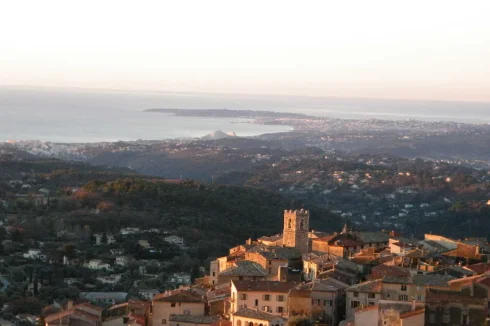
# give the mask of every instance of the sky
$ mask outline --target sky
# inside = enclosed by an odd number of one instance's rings
[[[132,1],[0,0],[0,85],[29,85],[139,90],[265,94],[479,101],[490,101],[490,1],[415,0],[409,1],[378,0],[342,1],[254,1],[175,0],[167,1]]]

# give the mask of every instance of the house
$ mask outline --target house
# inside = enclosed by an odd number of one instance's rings
[[[104,240],[104,234],[102,233],[97,233],[99,234],[94,234],[94,236],[96,241],[96,245],[109,244],[109,245],[114,244],[117,242],[112,234],[106,234]]]
[[[160,292],[156,289],[139,289],[138,291],[138,295],[143,299],[151,301],[155,295],[159,294]]]
[[[141,239],[143,240],[139,240],[138,243],[139,246],[144,249],[148,249],[152,248],[148,241]]]
[[[385,300],[380,300],[376,306],[367,306],[361,307],[355,311],[355,324],[365,326],[392,325],[397,325],[402,326],[411,325],[415,326],[424,325],[424,319],[425,315],[424,304],[412,302],[401,302]]]
[[[112,274],[108,276],[97,276],[96,280],[99,282],[101,282],[103,284],[107,284],[114,285],[120,282],[121,278],[121,275],[119,274]]]
[[[169,277],[168,282],[180,285],[189,285],[193,282],[191,280],[191,276],[189,273],[185,273],[181,272],[182,273],[174,273]]]
[[[296,258],[301,258],[301,253],[295,248],[278,246],[276,247],[268,247],[260,245],[248,251],[245,254],[245,260],[254,262],[259,264],[266,270],[267,274],[267,278],[271,280],[276,280],[279,272],[279,268],[283,266],[288,266],[289,260]]]
[[[231,282],[233,280],[265,280],[267,276],[267,272],[260,264],[253,262],[244,260],[234,261],[233,266],[226,269],[219,273],[217,279],[218,284],[227,283]]]
[[[129,256],[117,256],[115,259],[114,264],[120,266],[126,266],[133,261],[133,258]]]
[[[28,252],[23,254],[23,257],[29,259],[40,259],[40,257],[42,254],[41,250],[37,249],[29,249]]]
[[[372,247],[375,248],[384,248],[388,243],[388,236],[381,232],[352,232],[346,223],[341,233],[335,233],[332,235],[317,239],[312,239],[312,247],[313,251],[316,251],[330,254],[345,258],[350,257],[364,249]]]
[[[231,321],[233,326],[249,326],[253,325],[274,326],[287,326],[287,320],[280,316],[265,312],[254,309],[246,308],[245,307],[231,315]]]
[[[170,315],[180,315],[205,316],[205,304],[202,296],[189,289],[180,289],[174,291],[162,293],[154,296],[152,302],[153,309],[152,322],[152,326],[169,325],[170,323]]]
[[[287,308],[289,291],[299,284],[291,282],[264,281],[236,280],[231,282],[231,304],[230,311],[232,314],[244,307],[252,308],[279,315],[287,316]]]
[[[111,266],[109,264],[105,263],[104,263],[99,259],[93,259],[86,263],[85,262],[85,267],[95,270],[111,270]]]
[[[68,304],[67,309],[47,316],[44,318],[45,326],[73,325],[77,325],[98,326],[102,325],[102,313],[103,309],[99,307],[86,303],[77,305],[73,305],[73,301],[69,301]]]
[[[217,315],[212,316],[192,315],[172,314],[169,318],[169,322],[170,326],[209,326],[219,321],[221,317]]]
[[[434,289],[428,289],[426,293],[425,310],[425,316],[424,325],[432,326],[439,325],[485,325],[487,305],[487,299],[476,297],[457,291],[450,291]]]
[[[346,289],[346,320],[352,321],[355,320],[355,312],[361,305],[369,307],[377,305],[379,300],[381,300],[382,286],[382,280],[373,280],[357,284],[352,286]]]
[[[230,308],[231,288],[231,283],[225,283],[223,284],[217,285],[211,290],[206,293],[207,301],[208,306],[210,315],[227,315]]]
[[[183,247],[184,245],[184,241],[183,237],[180,237],[175,235],[165,236],[164,241],[165,241],[171,244],[178,245],[176,246]]]
[[[124,292],[81,292],[79,296],[81,299],[86,300],[94,304],[101,305],[112,305],[118,303],[122,303],[126,301],[128,297],[128,293]]]
[[[133,227],[128,227],[126,228],[122,228],[119,233],[120,233],[120,235],[124,236],[136,234],[140,234],[141,232],[139,228]]]
[[[318,280],[308,283],[299,285],[289,291],[288,309],[289,316],[307,316],[312,321],[319,321],[328,324],[337,324],[343,316],[343,310],[345,307],[345,291],[349,285],[331,278]]]

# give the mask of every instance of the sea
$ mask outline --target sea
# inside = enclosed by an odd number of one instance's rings
[[[323,116],[350,119],[368,119],[373,118],[394,120],[453,121],[465,123],[490,124],[490,103],[468,102],[393,100],[323,97],[212,94],[183,92],[133,92],[114,90],[99,90],[56,88],[14,87],[0,86],[0,141],[15,140],[36,140],[69,143],[167,139],[201,137],[214,131],[234,132],[238,136],[248,136],[289,131],[292,127],[254,124],[245,119],[183,117],[144,111],[153,108],[200,109],[242,109],[300,113],[317,116]]]

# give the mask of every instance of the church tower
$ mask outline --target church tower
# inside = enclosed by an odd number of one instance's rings
[[[308,237],[309,225],[309,211],[303,209],[299,210],[284,210],[284,216],[283,245],[287,247],[294,247],[298,249],[301,253],[308,253],[309,249],[309,241]]]

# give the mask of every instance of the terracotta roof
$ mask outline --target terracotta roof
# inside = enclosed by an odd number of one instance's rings
[[[257,310],[248,308],[242,308],[233,314],[234,316],[243,317],[254,319],[269,321],[272,321],[278,318],[285,319],[280,316]]]
[[[473,271],[478,274],[483,274],[489,271],[490,271],[490,263],[476,263],[478,264],[474,264],[464,267]]]
[[[220,288],[216,288],[213,290],[208,291],[206,294],[208,301],[209,302],[213,302],[223,300],[223,299],[231,296],[231,284],[227,284],[227,286]]]
[[[170,321],[187,323],[198,324],[213,324],[219,321],[220,320],[220,316],[205,316],[189,315],[171,314],[169,318]]]
[[[482,310],[487,300],[486,298],[470,297],[472,296],[456,291],[445,291],[433,289],[426,289],[426,298],[425,303],[433,303],[437,304],[446,303],[460,303],[467,304],[482,305]]]
[[[478,260],[482,260],[482,255],[476,253],[476,246],[466,244],[462,243],[458,243],[456,249],[443,253],[443,255],[452,257],[467,258]]]
[[[292,282],[265,281],[260,281],[234,280],[232,282],[236,289],[241,292],[247,291],[252,292],[268,292],[283,293],[287,293],[293,288],[298,285],[298,283]]]
[[[385,277],[383,276],[405,277],[409,277],[411,272],[407,269],[396,266],[390,266],[383,264],[379,264],[381,265],[376,266],[371,269],[371,273],[369,276],[370,279],[379,279]]]
[[[154,296],[152,301],[167,302],[203,302],[203,301],[202,297],[188,290],[184,289],[178,289],[180,290],[176,290],[169,293],[161,293],[155,296]]]
[[[353,285],[346,289],[346,291],[351,292],[373,293],[381,293],[382,285],[382,281],[380,280],[372,280],[374,281],[369,281],[354,285]]]

